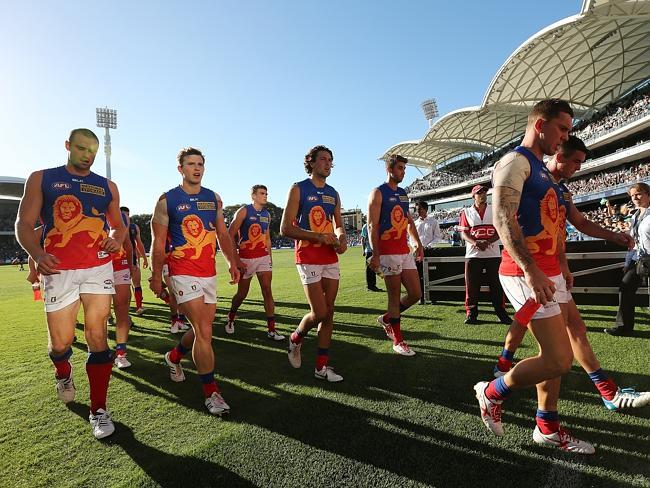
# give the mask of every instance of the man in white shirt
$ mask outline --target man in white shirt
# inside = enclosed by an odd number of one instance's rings
[[[472,189],[472,196],[475,204],[463,210],[458,227],[466,244],[465,279],[466,293],[465,306],[467,315],[465,320],[466,324],[478,324],[478,305],[480,289],[484,273],[489,285],[492,304],[501,323],[510,324],[511,320],[505,309],[505,299],[503,290],[499,281],[498,272],[500,261],[499,237],[492,223],[492,208],[487,203],[487,187],[480,185],[475,185]]]
[[[433,248],[435,244],[443,240],[439,225],[436,219],[432,216],[428,214],[428,206],[426,202],[418,201],[415,205],[417,216],[414,220],[415,227],[421,242],[424,250]],[[420,304],[425,304],[425,295],[423,277],[423,261],[416,261],[416,266],[418,270],[422,292],[420,300]],[[409,236],[409,244],[412,248],[416,248],[415,244]]]

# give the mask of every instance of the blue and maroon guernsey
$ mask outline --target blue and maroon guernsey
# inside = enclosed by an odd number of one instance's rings
[[[111,261],[111,256],[100,248],[101,243],[108,235],[108,228],[105,214],[112,199],[112,195],[106,178],[91,172],[85,176],[72,175],[64,166],[43,170],[41,187],[43,198],[40,218],[43,225],[42,243],[45,251],[59,259],[58,270],[85,269],[102,265]]]
[[[124,244],[123,244],[118,252],[113,254],[112,259],[113,271],[115,272],[124,270],[129,268],[129,264],[127,255]],[[127,225],[127,218],[125,212],[120,212],[122,220],[126,228]]]
[[[270,222],[270,214],[268,210],[264,208],[260,211],[256,210],[253,204],[250,204],[245,207],[246,211],[246,215],[242,224],[239,230],[239,254],[241,258],[249,259],[262,257],[269,254],[267,247],[267,239]]]
[[[526,148],[519,146],[513,150],[526,157],[530,165],[530,174],[523,186],[520,203],[517,212],[517,221],[521,228],[529,252],[540,269],[548,276],[555,276],[561,274],[559,259],[558,235],[564,236],[566,219],[569,203],[566,199],[562,188],[554,181],[553,177],[545,164]],[[499,273],[506,276],[524,276],[523,271],[504,248]]]
[[[215,193],[209,189],[201,187],[199,193],[190,195],[179,186],[165,193],[169,219],[168,234],[171,244],[171,250],[168,256],[168,260],[170,276],[179,275],[187,275],[197,277],[213,277],[216,273],[215,259],[216,249],[216,226],[218,203]]]
[[[382,198],[379,226],[379,255],[391,255],[406,254],[410,252],[407,240],[407,233],[409,209],[408,206],[409,199],[405,190],[399,187],[393,190],[386,182],[377,188],[381,192]]]
[[[294,220],[294,224],[302,229],[319,233],[333,233],[333,218],[338,199],[338,195],[334,188],[327,184],[322,188],[317,188],[309,178],[297,183],[300,191],[300,199],[297,218]],[[338,262],[338,256],[333,247],[316,242],[305,240],[297,240],[295,246],[295,256],[297,264],[316,264],[320,265],[331,264]]]

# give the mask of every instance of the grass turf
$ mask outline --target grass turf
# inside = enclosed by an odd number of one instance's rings
[[[597,445],[596,455],[586,458],[535,445],[531,440],[536,405],[532,389],[514,394],[504,407],[505,438],[497,439],[487,432],[480,420],[472,386],[478,380],[489,379],[506,330],[484,306],[481,325],[463,325],[464,312],[459,302],[413,307],[403,315],[404,337],[418,353],[413,359],[397,356],[374,319],[385,307],[385,294],[365,291],[363,260],[358,247],[341,257],[342,278],[336,308],[331,363],[346,379],[340,384],[325,384],[312,377],[316,348],[314,331],[304,342],[302,369],[293,370],[286,359],[285,344],[266,339],[261,295],[255,282],[237,320],[235,335],[227,336],[222,326],[234,289],[223,272],[219,277],[219,305],[214,330],[218,381],[233,412],[222,420],[208,415],[203,403],[200,385],[191,361],[184,361],[186,383],[171,383],[161,355],[178,341],[169,333],[168,310],[145,289],[145,315],[137,318],[128,344],[132,369],[114,370],[108,397],[117,433],[102,442],[92,438],[88,422],[88,388],[84,370],[85,342],[80,329],[73,358],[78,400],[68,406],[56,401],[51,363],[46,355],[46,335],[42,303],[34,302],[24,274],[12,266],[0,267],[0,310],[5,321],[0,331],[0,485],[16,487],[59,486],[475,486],[485,483],[512,486],[650,486],[650,407],[618,413],[606,411],[588,376],[576,365],[563,381],[560,408],[562,424]],[[581,306],[594,350],[605,368],[620,385],[650,389],[648,361],[650,331],[647,311],[639,311],[637,338],[613,338],[601,332],[616,315],[612,307]],[[289,250],[274,253],[274,287],[278,328],[287,335],[308,309]],[[528,336],[516,356],[520,358],[537,352]],[[115,344],[111,326],[110,345]]]

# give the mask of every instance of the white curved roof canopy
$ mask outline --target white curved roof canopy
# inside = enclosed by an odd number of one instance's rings
[[[387,159],[390,155],[398,153],[408,158],[414,165],[430,168],[468,152],[487,152],[502,146],[524,132],[527,114],[534,103],[545,98],[561,98],[569,101],[578,114],[600,109],[650,77],[650,0],[585,0],[581,13],[558,22],[538,32],[518,48],[500,68],[490,84],[480,106],[457,110],[442,117],[432,126],[420,141],[409,141],[395,145],[386,151],[380,159]]]

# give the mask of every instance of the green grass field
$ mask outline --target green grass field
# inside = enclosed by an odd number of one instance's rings
[[[64,486],[290,486],[301,487],[324,486],[499,486],[533,487],[650,486],[650,407],[622,413],[607,412],[587,375],[576,365],[563,381],[560,409],[562,424],[597,446],[596,456],[582,457],[538,446],[531,440],[536,405],[533,390],[515,393],[504,408],[505,437],[498,439],[489,434],[481,422],[472,387],[478,380],[489,379],[506,330],[483,305],[482,325],[463,325],[464,312],[460,302],[412,307],[403,318],[404,337],[418,353],[414,358],[397,357],[375,319],[385,306],[385,294],[365,292],[363,261],[358,247],[342,257],[342,279],[336,310],[331,363],[346,379],[340,384],[323,384],[312,377],[316,348],[313,331],[303,346],[303,367],[297,371],[288,365],[284,343],[273,343],[266,338],[261,297],[256,283],[242,308],[234,336],[226,336],[222,325],[235,287],[228,285],[225,273],[219,275],[219,300],[214,332],[218,380],[233,413],[222,419],[210,416],[203,404],[201,386],[190,361],[183,362],[188,380],[182,384],[171,383],[161,356],[178,340],[169,334],[168,309],[145,290],[146,315],[133,318],[136,325],[129,342],[130,370],[113,372],[108,403],[118,430],[104,442],[93,439],[88,422],[88,390],[84,367],[86,347],[81,329],[73,357],[78,401],[66,407],[55,398],[52,366],[46,354],[46,333],[42,303],[34,302],[24,273],[11,266],[0,267],[0,310],[5,321],[0,329],[0,485],[13,487]],[[609,337],[601,331],[616,315],[612,307],[581,307],[595,352],[619,385],[650,389],[650,322],[646,311],[640,311],[638,338]],[[289,333],[307,309],[290,251],[275,252],[274,284],[279,330]],[[537,353],[529,337],[518,352],[518,358]]]

